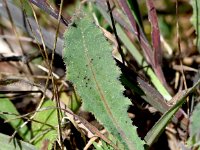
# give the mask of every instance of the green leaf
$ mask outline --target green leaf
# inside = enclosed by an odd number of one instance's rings
[[[31,3],[27,0],[21,0],[19,1],[14,1],[12,2],[18,6],[18,7],[22,7],[22,9],[24,9],[26,13],[27,16],[33,16],[33,13],[29,3]],[[22,3],[21,4],[21,2],[22,2]]]
[[[200,53],[200,38],[199,40],[200,32],[200,10],[199,12],[200,8],[200,1],[198,0],[192,0],[190,1],[193,9],[193,14],[191,18],[191,21],[193,25],[195,28],[197,37],[196,42],[197,48]]]
[[[103,141],[102,140],[100,145],[99,143],[101,142],[98,143],[94,142],[93,144],[96,150],[114,150],[114,148],[110,147],[112,146],[107,145],[107,143]]]
[[[25,126],[21,128],[19,127],[25,122],[20,118],[14,119],[19,116],[21,115],[19,113],[11,101],[7,98],[0,98],[0,112],[3,112],[1,113],[0,113],[0,117],[6,121],[7,120],[12,120],[8,122],[14,129],[18,131],[18,133],[23,139],[27,141],[30,140],[31,136],[31,133],[27,126]]]
[[[37,150],[37,148],[30,144],[22,141],[18,140],[15,138],[11,140],[11,137],[0,133],[0,143],[1,147],[0,149],[3,150]]]
[[[175,114],[185,101],[187,96],[192,92],[194,91],[196,87],[200,84],[200,79],[194,86],[187,90],[185,90],[181,91],[179,96],[177,96],[181,98],[176,99],[177,103],[170,108],[158,121],[153,127],[147,134],[145,137],[145,140],[148,146],[152,145],[153,142],[161,135],[165,128],[167,124],[172,118],[174,114]]]
[[[67,66],[67,76],[69,80],[73,82],[75,88],[82,99],[85,110],[92,112],[99,121],[103,124],[105,128],[125,146],[125,149],[138,149],[136,150],[144,149],[143,146],[144,142],[138,137],[135,126],[132,126],[131,120],[128,118],[127,111],[128,108],[131,104],[130,100],[124,97],[123,94],[124,89],[119,80],[120,72],[118,67],[116,67],[114,59],[112,57],[112,46],[108,43],[103,35],[102,31],[94,24],[92,19],[86,16],[82,18],[77,18],[74,23],[74,26],[69,27],[64,35],[65,39],[65,46],[63,56],[64,61]]]
[[[189,132],[190,130],[189,135],[190,135],[188,140],[187,143],[190,146],[195,146],[193,145],[200,141],[200,136],[199,138],[200,132],[200,116],[199,118],[200,114],[200,102],[195,108],[195,110],[194,110],[190,119]]]
[[[58,125],[57,114],[56,109],[49,109],[49,107],[55,107],[55,103],[51,100],[49,100],[45,102],[44,103],[41,108],[44,111],[39,111],[34,118],[37,122],[33,121],[32,124],[32,129],[34,138],[35,136],[34,145],[39,148],[40,147],[41,147],[44,140],[49,140],[50,144],[49,144],[48,148],[51,149],[53,142],[56,140],[57,136],[57,130],[56,126]]]

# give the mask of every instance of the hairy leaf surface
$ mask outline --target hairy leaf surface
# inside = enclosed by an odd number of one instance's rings
[[[129,99],[125,98],[123,95],[124,88],[123,87],[118,79],[120,75],[119,68],[115,65],[115,61],[112,57],[112,47],[106,40],[102,32],[95,24],[91,18],[87,16],[82,17],[84,18],[77,18],[74,23],[74,25],[68,28],[65,34],[65,40],[63,56],[64,61],[67,67],[67,77],[74,85],[75,89],[81,97],[82,99],[85,110],[92,112],[95,116],[104,126],[108,131],[112,134],[124,145],[125,149],[135,149],[137,150],[144,149],[143,146],[144,142],[139,138],[136,131],[136,127],[132,125],[131,121],[128,117],[127,112],[128,107],[131,103]]]

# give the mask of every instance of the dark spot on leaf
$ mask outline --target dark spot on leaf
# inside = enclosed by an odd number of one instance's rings
[[[101,59],[100,55],[98,58]]]
[[[92,63],[93,59],[94,58],[90,59],[90,63]]]
[[[75,22],[70,25],[74,27],[77,28],[77,24]]]
[[[87,79],[87,75],[86,77],[85,75],[84,80]]]

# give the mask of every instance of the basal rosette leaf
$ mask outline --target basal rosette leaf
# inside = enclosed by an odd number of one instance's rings
[[[143,149],[144,142],[138,137],[135,126],[132,126],[131,120],[128,118],[127,111],[128,108],[131,103],[129,99],[125,98],[123,95],[124,88],[118,79],[120,75],[119,68],[115,65],[115,61],[112,57],[112,47],[109,43],[105,38],[101,30],[95,24],[91,18],[85,15],[81,18],[75,19],[73,26],[70,26],[65,33],[64,38],[64,47],[63,58],[65,63],[67,67],[67,77],[73,84],[75,89],[78,93],[82,99],[85,110],[92,112],[100,123],[102,123],[107,130],[113,135],[123,144],[125,149],[138,150]]]

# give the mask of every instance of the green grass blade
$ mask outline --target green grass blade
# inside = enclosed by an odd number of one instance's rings
[[[33,142],[35,146],[39,148],[41,147],[44,140],[49,140],[50,144],[48,145],[48,149],[51,149],[52,147],[53,142],[56,140],[58,134],[57,133],[57,129],[56,131],[58,124],[57,113],[56,109],[47,109],[50,107],[56,107],[55,103],[51,100],[45,101],[41,108],[44,111],[39,111],[34,118],[37,122],[33,121],[32,124],[32,129],[34,138],[34,142]]]
[[[193,10],[193,15],[192,13],[191,21],[196,31],[197,38],[196,41],[196,45],[199,52],[200,52],[200,37],[199,39],[200,33],[200,25],[199,27],[200,21],[200,1],[198,0],[191,0],[190,2],[192,6]]]
[[[149,66],[148,65],[146,61],[145,61],[143,57],[136,48],[124,32],[120,26],[117,26],[117,30],[120,38],[130,52],[138,63],[139,64],[143,67]],[[162,95],[167,101],[171,99],[171,96],[160,81],[155,74],[151,68],[149,68],[145,69],[145,70],[147,74],[150,78],[151,81],[156,88]]]
[[[160,135],[161,135],[165,128],[167,124],[172,118],[174,114],[175,114],[185,101],[187,96],[192,92],[194,91],[196,87],[200,84],[200,79],[193,87],[187,90],[181,92],[181,98],[176,100],[179,101],[167,111],[159,120],[147,134],[145,137],[146,144],[150,146],[159,136]]]
[[[200,116],[199,118],[200,114],[200,103],[198,103],[194,110],[190,119],[189,132],[189,137],[187,143],[188,146],[196,146],[194,145],[198,143],[198,147],[199,146],[200,136],[199,138],[200,130]]]
[[[15,138],[11,140],[11,137],[0,133],[0,143],[1,147],[0,149],[3,150],[37,150],[37,148],[30,144],[16,139]]]
[[[86,16],[82,18],[76,18],[74,25],[68,28],[65,34],[65,46],[63,56],[64,61],[67,66],[67,78],[73,82],[75,89],[82,99],[85,110],[92,112],[100,123],[102,123],[107,130],[125,146],[125,149],[133,149],[140,150],[145,148],[143,146],[144,142],[138,136],[136,131],[136,127],[132,125],[131,121],[128,117],[127,112],[128,107],[131,103],[129,99],[125,98],[122,93],[123,93],[124,89],[119,80],[120,73],[119,68],[115,65],[115,61],[112,57],[112,46],[108,43],[103,35],[102,31],[94,24],[92,19]]]
[[[121,27],[117,22],[116,25],[117,32],[121,40],[124,44],[125,46],[133,56],[139,65],[141,65],[141,67],[145,67],[148,66],[147,62],[145,61],[143,57],[139,51],[130,40]],[[155,74],[151,68],[149,68],[145,70],[148,76],[150,77],[151,81],[156,88],[161,94],[165,99],[165,100],[169,101],[172,97],[171,96],[162,84]],[[109,23],[111,24],[110,18],[107,13],[103,12],[105,11],[100,8],[102,7],[97,7],[102,14]]]
[[[30,140],[31,136],[31,132],[29,130],[27,126],[25,126],[21,128],[19,127],[25,122],[20,118],[18,118],[16,117],[20,116],[19,112],[17,110],[11,101],[7,98],[0,98],[0,117],[6,121],[7,120],[12,120],[8,122],[10,123],[9,124],[16,130],[17,130],[17,132],[23,139],[27,141]],[[18,119],[14,119],[16,118],[17,118]]]

